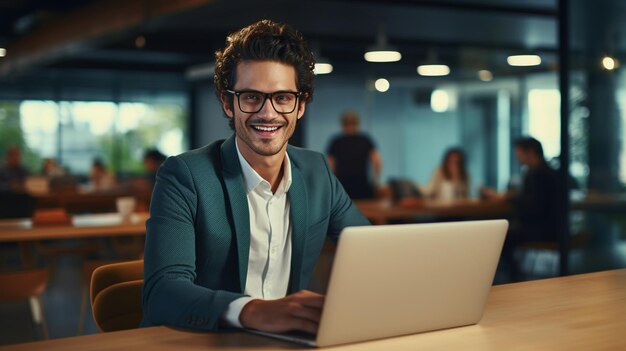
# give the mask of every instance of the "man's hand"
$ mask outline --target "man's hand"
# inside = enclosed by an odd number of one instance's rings
[[[307,290],[306,289],[277,300],[252,300],[244,306],[239,317],[241,324],[245,327],[270,332],[284,332],[296,330],[316,334],[321,315],[322,308],[324,303],[324,296]]]

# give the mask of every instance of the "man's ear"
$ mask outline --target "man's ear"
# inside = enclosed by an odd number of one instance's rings
[[[225,113],[229,118],[233,118],[234,114],[232,107],[231,101],[228,96],[224,95],[226,94],[221,94],[220,98],[222,105],[222,107]]]
[[[299,101],[298,106],[297,118],[299,121],[303,115],[305,111],[306,107],[306,102],[303,101]]]

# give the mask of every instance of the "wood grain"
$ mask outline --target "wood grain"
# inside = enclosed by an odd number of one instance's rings
[[[493,287],[483,319],[476,325],[328,348],[342,350],[494,350],[626,350],[626,269],[497,286]],[[303,349],[297,345],[239,332],[215,333],[190,332],[164,327],[152,327],[119,332],[62,339],[9,346],[0,350],[61,350],[65,351],[80,350],[149,350],[153,351],[166,350],[278,350]]]

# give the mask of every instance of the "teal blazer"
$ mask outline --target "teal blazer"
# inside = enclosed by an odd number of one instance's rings
[[[142,326],[168,325],[194,329],[217,330],[221,317],[231,302],[243,296],[246,281],[250,243],[250,228],[247,195],[233,136],[228,139],[215,142],[202,148],[168,158],[158,171],[150,207],[150,216],[146,225],[147,231],[144,262],[143,313]],[[333,174],[323,154],[291,146],[287,146],[292,168],[292,184],[288,192],[292,233],[292,252],[289,293],[306,288],[326,237],[336,240],[343,227],[370,224],[353,203]]]

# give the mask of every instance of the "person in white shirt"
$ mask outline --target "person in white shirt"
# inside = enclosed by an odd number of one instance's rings
[[[459,148],[450,148],[445,153],[441,164],[434,172],[429,183],[420,189],[424,196],[431,199],[447,201],[467,198],[469,191],[469,177],[465,163],[465,156],[463,150]]]

